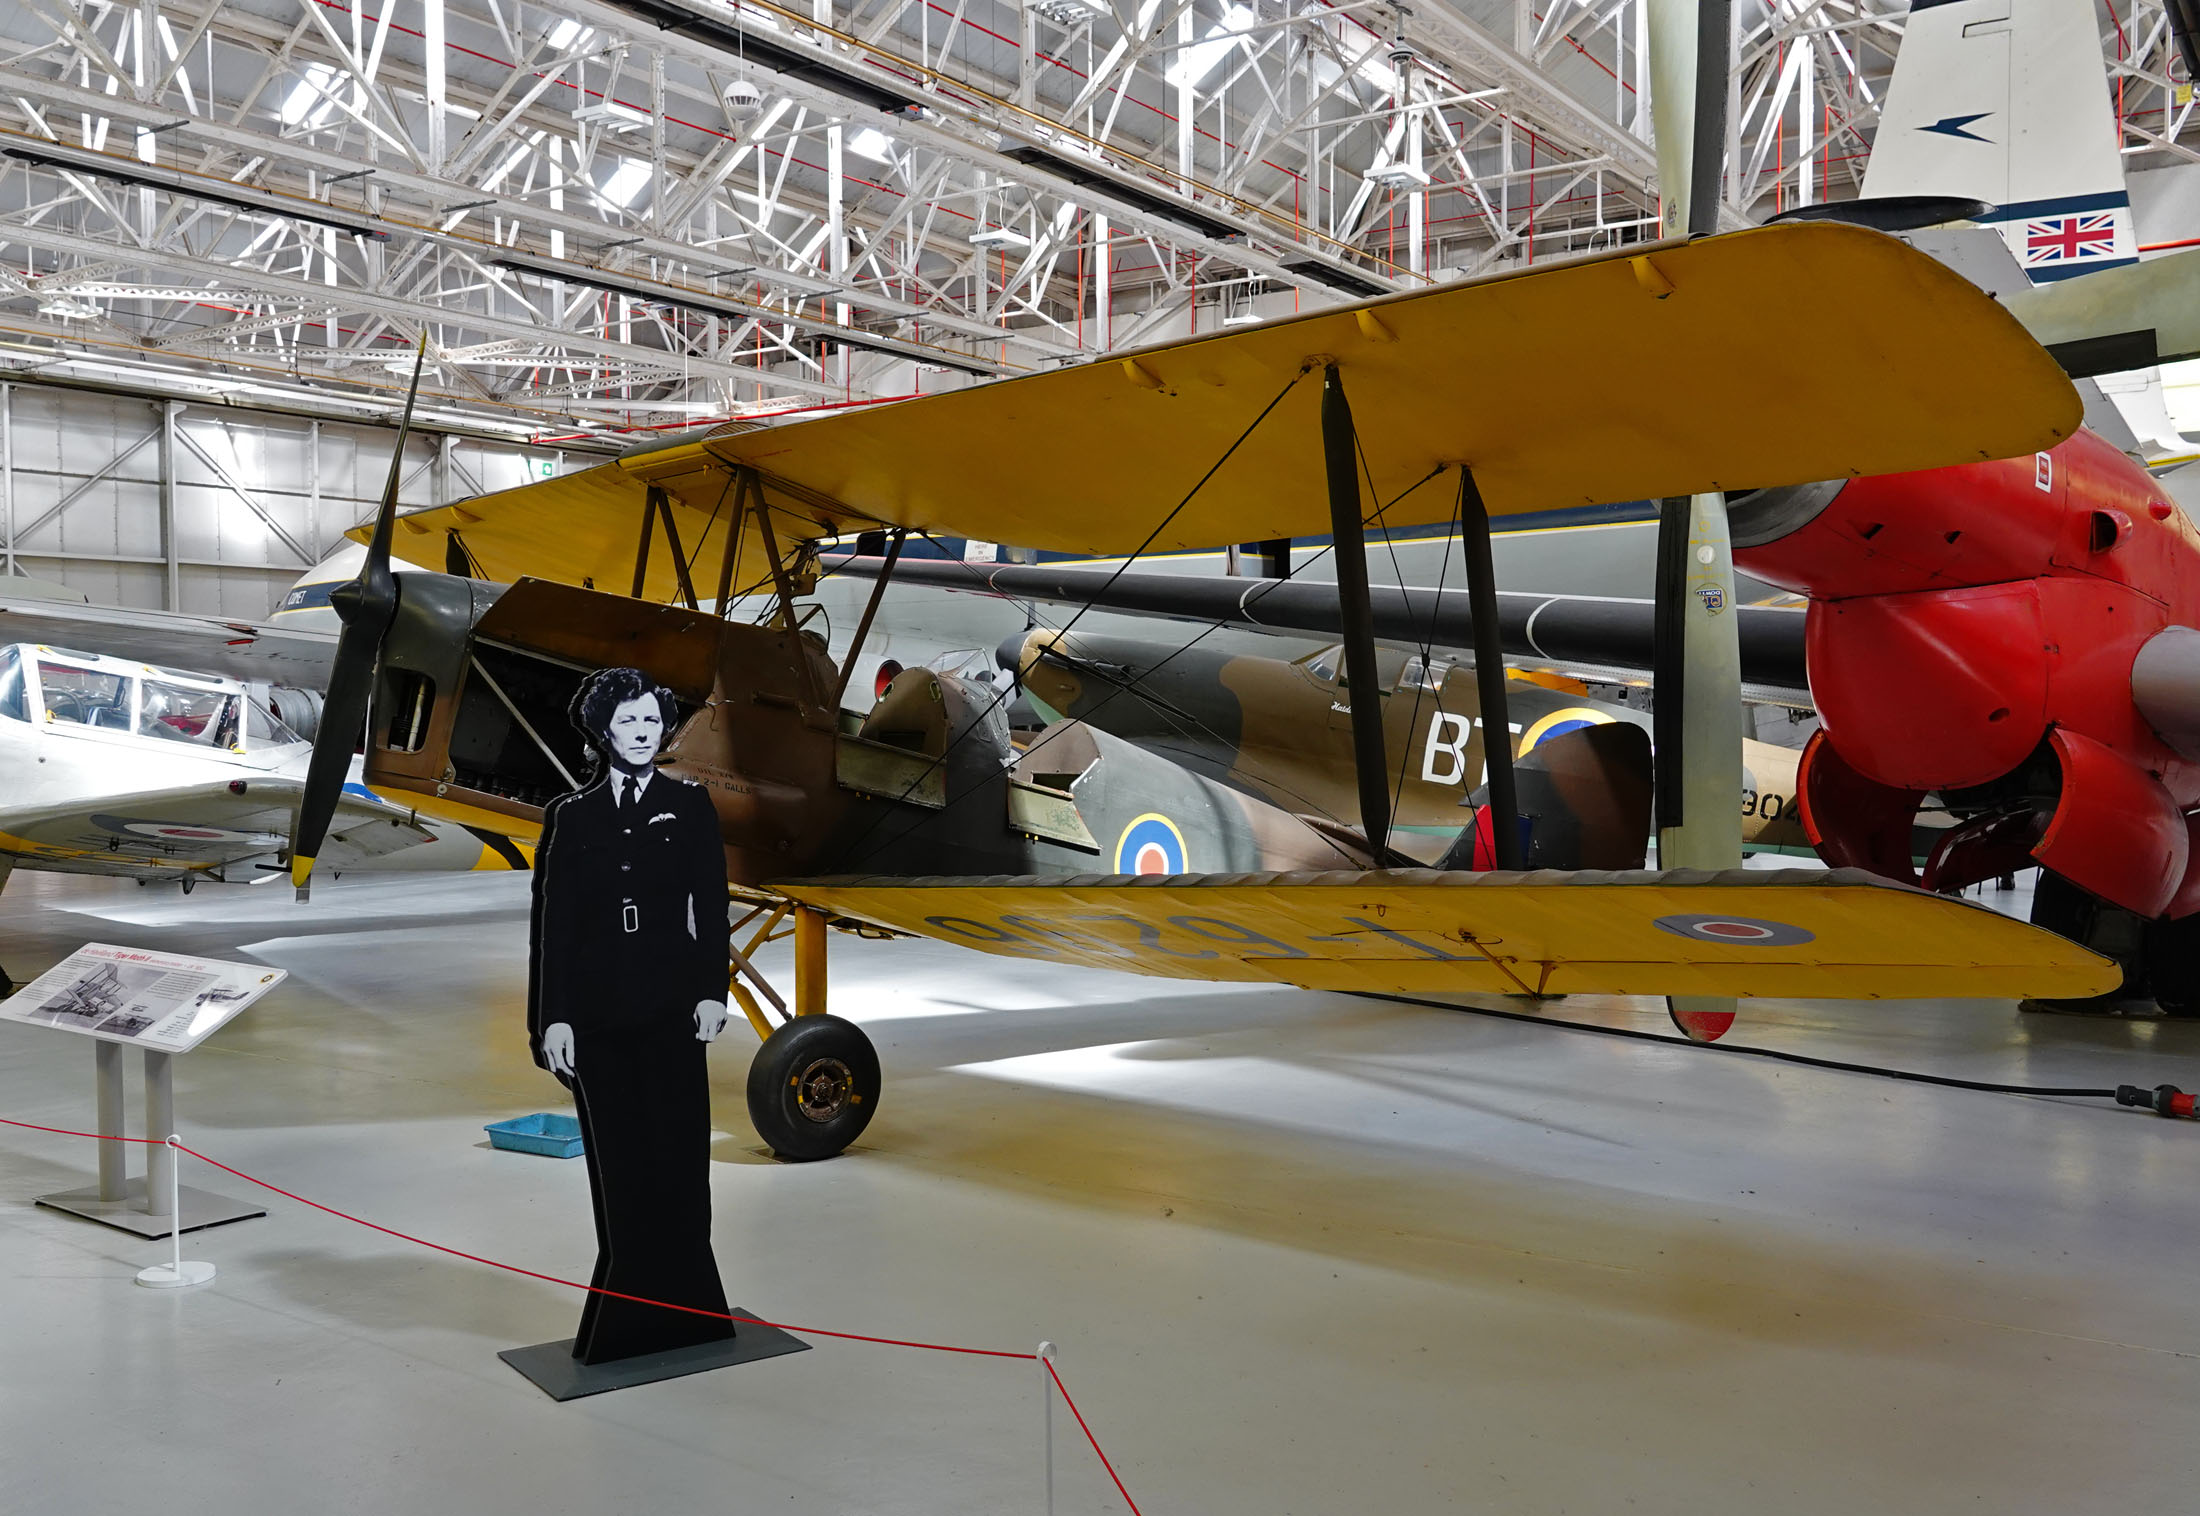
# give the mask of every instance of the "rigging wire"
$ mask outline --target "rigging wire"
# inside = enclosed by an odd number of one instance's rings
[[[1228,629],[1229,622],[1217,619],[1188,642],[1173,651],[1147,669],[1141,677],[1150,677],[1182,654],[1189,651],[1214,632]],[[1376,512],[1362,519],[1363,530],[1382,513],[1394,507],[1443,472],[1444,465],[1440,464],[1384,505],[1378,506]],[[1124,693],[1136,693],[1136,680],[1119,684],[1079,720],[1088,720]],[[1311,567],[1333,548],[1333,543],[1319,549],[1303,563],[1296,565],[1280,580],[1264,581],[1268,583],[1281,583]],[[970,798],[978,791],[970,791],[952,800],[936,814],[943,815]],[[1343,858],[1357,866],[1359,860],[1346,853],[1334,839],[1325,836],[1324,840]],[[1079,608],[1078,615],[1092,606],[1089,600]],[[1327,819],[1343,824],[1340,819],[1322,811]],[[1074,625],[1076,616],[1072,616],[1070,624]],[[1065,632],[1069,629],[1065,627],[1058,630]]]
[[[1110,575],[1096,593],[1104,593],[1138,560],[1234,455],[1311,370],[1311,365],[1303,363],[1193,486]],[[1009,699],[1011,686],[996,692],[990,702],[917,774],[893,801],[904,802],[974,732]],[[847,865],[878,850],[859,852],[892,812],[883,808],[841,854]],[[1069,632],[1092,606],[1089,601],[1079,606],[1060,631]],[[927,821],[918,816],[886,843],[898,842]]]

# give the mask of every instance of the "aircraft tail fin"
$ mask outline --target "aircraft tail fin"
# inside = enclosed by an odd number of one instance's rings
[[[1647,731],[1628,723],[1612,722],[1578,728],[1544,740],[1515,762],[1519,814],[1526,832],[1523,864],[1527,869],[1641,869],[1646,857],[1651,805],[1651,747]],[[1483,788],[1470,797],[1475,816],[1435,866],[1442,869],[1487,871],[1496,867],[1494,837],[1488,829],[1488,794]]]
[[[2137,260],[2137,250],[2106,73],[2090,0],[1917,0],[1908,17],[1861,192],[1868,198],[1923,195],[1965,197],[1993,205],[1994,223],[2034,283],[2054,281]]]

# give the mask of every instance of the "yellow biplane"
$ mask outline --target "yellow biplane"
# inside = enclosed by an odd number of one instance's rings
[[[866,530],[924,531],[1107,555],[1333,533],[1350,669],[1372,664],[1362,540],[1365,524],[1463,523],[1473,593],[1488,594],[1488,515],[1929,467],[2045,449],[2080,426],[2080,402],[2057,365],[1991,300],[1934,261],[1879,233],[1825,222],[1658,244],[1380,299],[910,401],[776,426],[725,426],[559,478],[399,518],[386,498],[360,578],[335,596],[345,623],[292,862],[302,888],[326,826],[326,802],[363,727],[368,784],[427,813],[530,836],[550,799],[587,781],[588,759],[565,708],[588,671],[632,664],[675,692],[682,716],[661,762],[711,793],[748,936],[729,944],[735,995],[764,1041],[750,1078],[751,1115],[775,1150],[799,1158],[839,1152],[876,1108],[876,1061],[856,1027],[825,1015],[827,927],[912,933],[1011,956],[1177,977],[1382,991],[1858,997],[2090,995],[2117,982],[2107,959],[1987,910],[1852,873],[1447,873],[1397,866],[1381,821],[1387,774],[1374,679],[1348,676],[1366,828],[1357,831],[1296,816],[1073,721],[1016,746],[991,690],[921,669],[903,673],[868,711],[842,709],[847,678],[879,603],[876,589],[845,661],[835,664],[802,608],[820,542]],[[753,969],[755,946],[791,929],[798,949],[791,1005]],[[481,577],[388,573],[391,550],[433,567],[460,553]],[[736,599],[771,595],[762,625],[726,619]]]

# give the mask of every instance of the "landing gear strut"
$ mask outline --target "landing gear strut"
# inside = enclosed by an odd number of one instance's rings
[[[733,974],[729,992],[763,1042],[750,1064],[745,1094],[753,1127],[777,1156],[787,1161],[812,1161],[839,1155],[862,1134],[876,1108],[883,1083],[879,1060],[867,1036],[851,1022],[826,1014],[826,917],[810,908],[781,905],[769,915],[744,949],[729,943]],[[792,1011],[755,969],[751,957],[761,945],[788,936],[791,929],[796,949],[795,1005]],[[751,985],[769,1001],[780,1019],[777,1025],[751,991]],[[740,923],[743,927],[765,912],[761,907]],[[791,910],[792,928],[781,928]]]

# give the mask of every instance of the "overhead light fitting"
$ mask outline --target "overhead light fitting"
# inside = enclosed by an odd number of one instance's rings
[[[1425,187],[1431,182],[1430,177],[1424,170],[1409,162],[1397,161],[1371,167],[1364,177],[1371,183],[1395,190],[1408,190]]]
[[[378,241],[389,241],[389,233],[370,217],[275,192],[252,189],[227,180],[145,164],[133,160],[56,143],[17,140],[0,147],[0,156],[59,170],[89,174],[113,182],[162,190],[259,214],[273,215]]]
[[[751,80],[740,78],[730,82],[724,89],[723,98],[728,119],[738,122],[752,119],[761,113],[764,107],[764,97],[758,86]]]
[[[1108,15],[1109,11],[1103,0],[1027,0],[1028,8],[1066,28],[1073,28],[1088,21]]]
[[[638,131],[648,128],[652,119],[647,112],[608,98],[602,98],[577,107],[573,114],[577,122],[596,125],[607,131],[619,133]]]
[[[967,240],[974,246],[985,247],[1010,247],[1029,248],[1032,240],[1024,234],[1007,227],[987,227],[971,234]]]

